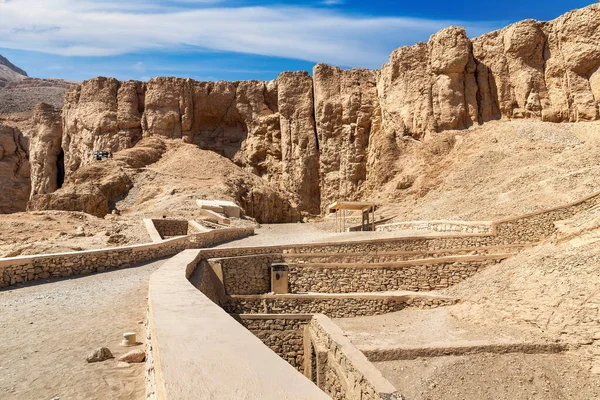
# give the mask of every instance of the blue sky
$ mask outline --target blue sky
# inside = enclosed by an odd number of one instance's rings
[[[84,0],[0,0],[0,53],[33,76],[82,80],[101,75],[125,79],[148,79],[155,76],[177,76],[205,80],[273,79],[283,70],[310,70],[317,61],[345,67],[380,68],[394,48],[428,40],[429,36],[444,27],[451,25],[465,26],[470,37],[474,37],[522,19],[550,20],[572,9],[596,3],[596,0],[529,0],[504,0],[496,2],[419,1],[351,0],[278,1],[272,0]]]

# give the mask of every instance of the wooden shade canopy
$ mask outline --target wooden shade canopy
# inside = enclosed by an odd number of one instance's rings
[[[362,211],[362,231],[375,231],[375,211],[378,207],[377,203],[371,202],[336,201],[328,207],[329,214],[335,212],[336,228],[336,232],[346,232],[346,223],[347,211]]]

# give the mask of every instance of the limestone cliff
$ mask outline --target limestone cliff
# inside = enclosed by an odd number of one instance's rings
[[[93,151],[118,151],[132,147],[144,137],[178,139],[226,157],[245,170],[263,179],[272,189],[289,197],[291,208],[306,215],[317,214],[333,201],[366,199],[383,186],[403,188],[411,183],[403,174],[418,143],[440,132],[467,128],[493,120],[527,118],[553,122],[574,122],[600,119],[600,5],[596,4],[569,13],[551,22],[523,21],[472,40],[461,27],[449,27],[433,35],[428,42],[397,49],[379,71],[358,69],[347,71],[321,64],[315,66],[312,79],[307,72],[285,72],[274,81],[198,82],[190,79],[154,78],[147,83],[101,78],[89,80],[74,88],[67,94],[64,107],[62,144],[67,179],[82,166],[91,163]],[[36,192],[40,178],[32,177]],[[414,167],[409,172],[414,176],[420,174]]]
[[[23,211],[26,209],[30,188],[30,166],[27,155],[27,140],[18,129],[0,124],[0,213],[9,213]]]
[[[63,153],[61,145],[62,137],[62,127],[60,111],[49,105],[41,103],[34,108],[31,120],[32,129],[29,133],[29,158],[31,166],[31,190],[30,197],[39,194],[45,194],[54,192],[61,186],[64,179]]]

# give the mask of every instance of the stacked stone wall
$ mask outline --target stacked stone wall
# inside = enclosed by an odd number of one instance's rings
[[[311,265],[291,264],[289,270],[289,285],[291,293],[315,292],[322,293],[342,293],[396,291],[426,291],[444,289],[459,283],[475,274],[482,269],[498,262],[503,258],[499,257],[492,259],[481,259],[470,261],[442,262],[438,260],[427,263],[401,264],[387,266],[377,265],[365,265],[321,264]]]
[[[537,242],[551,236],[558,231],[554,222],[571,218],[578,213],[594,207],[600,205],[600,194],[595,194],[581,201],[568,205],[554,209],[548,210],[495,222],[493,231],[500,239],[509,240],[513,243],[528,243]]]
[[[415,237],[405,237],[389,239],[383,239],[368,241],[353,241],[333,243],[314,244],[298,245],[285,250],[285,254],[304,253],[352,253],[375,254],[379,252],[406,251],[425,252],[429,252],[437,250],[449,250],[459,248],[491,246],[496,245],[496,238],[491,235],[461,235],[459,236],[443,236],[433,237],[429,236]]]
[[[271,281],[270,277],[271,271],[271,264],[275,262],[281,262],[282,258],[280,254],[269,254],[265,255],[244,256],[216,259],[210,260],[216,264],[220,264],[223,275],[223,281],[226,293],[243,295],[250,294],[263,294],[271,291]]]
[[[306,253],[296,254],[288,253],[284,255],[284,262],[295,264],[316,263],[382,263],[399,262],[432,258],[438,258],[456,256],[471,256],[491,254],[506,254],[518,252],[528,247],[527,245],[499,246],[484,247],[441,250],[425,251],[411,251],[407,252],[397,251],[370,253],[365,254],[361,253]]]
[[[156,229],[164,240],[169,237],[184,236],[188,235],[188,220],[159,219],[153,219],[152,221]]]
[[[440,221],[433,220],[431,221],[406,221],[395,223],[376,226],[376,231],[389,232],[411,230],[441,232],[448,232],[472,234],[488,234],[492,232],[492,222],[453,221],[438,220]]]
[[[271,315],[267,316],[263,315],[259,316],[251,315],[240,315],[235,318],[256,336],[267,346],[299,371],[303,373],[304,367],[304,331],[305,327],[310,321],[312,315],[297,315],[285,316]]]
[[[253,233],[253,228],[233,228],[214,231],[183,237],[165,240],[159,243],[154,243],[124,247],[47,255],[17,257],[0,259],[0,287],[39,280],[57,278],[62,278],[99,272],[120,268],[126,268],[140,263],[158,259],[176,254],[186,249],[201,248],[246,237]]]
[[[230,296],[223,302],[223,308],[229,313],[238,314],[324,314],[333,318],[379,315],[402,310],[408,307],[433,308],[457,303],[455,299],[442,297],[435,297],[413,298],[405,296],[386,296],[376,297],[344,296],[326,297],[306,295],[275,295],[273,296]]]
[[[340,328],[324,315],[315,315],[307,326],[305,342],[305,351],[307,362],[305,362],[305,376],[309,377],[326,393],[332,398],[338,400],[399,400],[403,398],[394,386],[388,381],[384,377],[348,339]]]

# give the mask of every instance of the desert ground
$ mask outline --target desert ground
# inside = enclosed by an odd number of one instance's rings
[[[255,227],[256,235],[218,247],[278,245],[390,238],[432,234],[427,231],[364,232],[336,233],[326,206],[339,199],[377,202],[377,221],[395,222],[445,220],[490,222],[568,204],[600,191],[600,4],[594,4],[545,23],[527,19],[474,39],[462,28],[450,27],[433,34],[428,41],[396,49],[380,70],[352,69],[316,64],[313,71],[283,72],[271,81],[206,82],[161,76],[146,82],[99,77],[79,83],[58,79],[35,79],[0,55],[0,258],[109,248],[151,242],[143,218],[203,220],[197,201],[218,199],[237,203],[243,209],[242,218],[231,220],[231,227]],[[552,399],[587,400],[600,398],[600,206],[555,223],[553,234],[509,258],[496,261],[456,285],[435,292],[460,301],[434,310],[409,309],[378,316],[335,319],[353,345],[366,353],[384,349],[410,348],[414,358],[372,361],[376,368],[409,400]],[[166,260],[158,260],[123,269],[67,279],[42,280],[0,289],[0,399],[145,399],[144,364],[122,365],[115,359],[89,365],[84,359],[93,350],[105,345],[117,358],[130,349],[118,346],[124,332],[133,330],[144,343],[149,278]],[[360,216],[353,213],[350,225],[358,223]],[[111,155],[97,158],[98,151]]]

